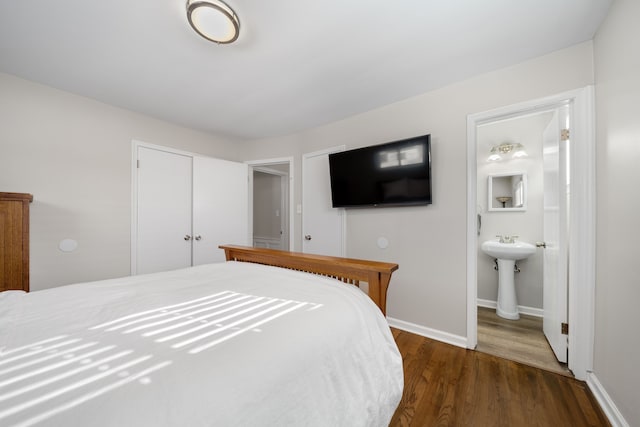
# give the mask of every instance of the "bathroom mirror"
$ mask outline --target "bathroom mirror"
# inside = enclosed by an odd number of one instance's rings
[[[519,172],[508,172],[506,173],[489,174],[488,179],[488,210],[497,212],[520,211],[526,211],[527,201],[527,177],[525,173]]]

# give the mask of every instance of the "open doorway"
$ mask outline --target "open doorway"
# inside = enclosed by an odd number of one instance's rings
[[[569,178],[571,185],[570,209],[567,220],[571,225],[565,242],[571,249],[567,257],[569,267],[565,275],[568,279],[565,297],[567,302],[558,304],[560,308],[564,308],[568,318],[567,327],[558,323],[554,328],[567,330],[568,352],[567,366],[578,379],[584,380],[592,366],[593,342],[593,303],[595,283],[595,153],[593,87],[589,87],[545,98],[470,115],[468,121],[467,246],[467,348],[477,349],[478,343],[478,313],[484,307],[478,308],[487,297],[479,298],[479,271],[487,266],[480,262],[479,246],[487,236],[480,236],[482,228],[487,226],[487,215],[482,215],[484,210],[489,204],[488,195],[484,206],[479,206],[479,188],[488,186],[488,181],[478,182],[478,159],[481,149],[478,143],[479,128],[489,123],[503,121],[547,111],[553,111],[570,104],[572,109],[570,116],[572,148],[568,154],[571,167]],[[516,207],[507,203],[492,206],[495,210],[505,207],[518,213]],[[496,234],[508,234],[509,239],[521,231],[506,229]],[[521,177],[527,173],[513,167],[510,175]],[[510,196],[512,200],[521,197],[517,190],[510,194],[500,194],[496,196]],[[506,223],[499,212],[494,218],[497,224]],[[545,244],[544,240],[533,236],[530,243]],[[511,345],[516,344],[518,339],[511,339]],[[496,171],[495,176],[503,177]]]
[[[289,250],[288,227],[289,219],[286,204],[288,193],[288,165],[274,165],[268,168],[264,167],[253,167],[253,246],[258,247]]]
[[[293,248],[293,236],[292,217],[293,201],[292,197],[293,175],[292,167],[294,161],[290,158],[251,161],[247,162],[249,166],[249,197],[250,223],[252,230],[252,246],[285,250]]]
[[[564,104],[550,110],[522,113],[512,117],[488,121],[477,126],[477,181],[478,241],[478,341],[477,350],[563,374],[570,374],[567,365],[567,335],[560,334],[560,328],[551,327],[567,322],[568,202],[570,196],[568,151],[571,143],[569,136],[571,104]],[[514,248],[524,252],[516,256],[500,255],[490,248],[494,245]],[[485,242],[491,245],[485,249]]]

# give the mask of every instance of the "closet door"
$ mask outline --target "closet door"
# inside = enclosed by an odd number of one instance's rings
[[[141,274],[190,267],[192,259],[192,243],[191,239],[192,229],[192,157],[144,147],[138,147],[137,234],[136,273]]]
[[[224,244],[250,245],[249,235],[248,196],[248,166],[243,163],[234,162],[211,158],[197,156],[192,159],[194,163],[193,174],[193,230],[194,234],[193,251],[193,265],[217,262],[225,261],[224,252],[217,246]]]

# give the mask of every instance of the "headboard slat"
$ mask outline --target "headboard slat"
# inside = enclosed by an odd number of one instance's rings
[[[250,262],[290,269],[336,278],[342,281],[359,287],[361,281],[368,283],[368,295],[386,316],[386,295],[392,273],[398,269],[398,264],[392,263],[318,255],[261,248],[256,248],[232,245],[222,245],[218,246],[225,251],[226,260]]]

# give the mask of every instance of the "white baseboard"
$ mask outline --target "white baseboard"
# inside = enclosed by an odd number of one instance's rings
[[[432,339],[447,343],[456,346],[466,348],[467,344],[467,338],[463,336],[459,336],[442,331],[429,328],[419,325],[393,318],[387,317],[388,324],[392,327],[399,329]]]
[[[518,305],[518,310],[520,314],[528,315],[538,317],[543,317],[544,313],[543,309],[525,306]],[[497,302],[491,300],[481,299],[477,298],[477,306],[488,308],[495,309],[497,308]]]
[[[629,427],[629,425],[624,418],[609,395],[606,391],[593,372],[587,372],[587,384],[613,427]]]

